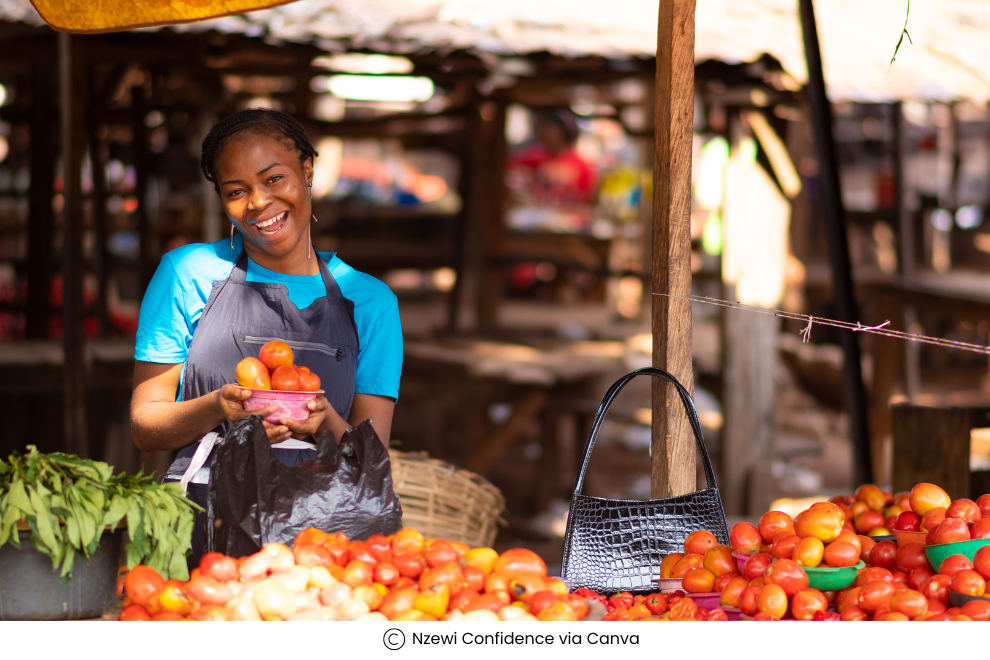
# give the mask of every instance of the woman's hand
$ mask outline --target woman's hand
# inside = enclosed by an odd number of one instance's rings
[[[304,439],[321,431],[328,413],[332,410],[328,401],[324,396],[320,395],[307,403],[307,407],[310,412],[307,420],[299,421],[283,417],[279,419],[279,426],[272,425],[269,434],[270,440],[274,431],[280,433],[281,437],[273,442],[280,442],[291,437],[299,439]],[[266,428],[270,427],[266,422]]]
[[[249,415],[264,416],[274,413],[277,409],[274,404],[254,411],[248,411],[244,409],[243,402],[251,397],[251,391],[228,383],[216,391],[217,399],[217,404],[222,415],[229,423],[234,423]],[[284,426],[275,425],[263,422],[271,443],[280,442],[288,438],[288,429]]]

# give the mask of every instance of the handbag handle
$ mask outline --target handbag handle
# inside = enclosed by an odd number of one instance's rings
[[[694,402],[690,395],[674,376],[665,370],[657,367],[643,367],[624,376],[615,382],[605,394],[596,412],[591,431],[584,450],[582,464],[576,480],[573,493],[575,497],[581,494],[586,473],[590,460],[593,447],[603,421],[615,398],[628,382],[640,375],[647,375],[663,379],[675,387],[684,406],[699,449],[701,454],[707,482],[707,487],[717,489],[717,483],[705,443],[700,422]]]

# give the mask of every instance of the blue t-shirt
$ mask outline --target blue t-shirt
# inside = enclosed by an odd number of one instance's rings
[[[140,311],[135,350],[135,360],[157,363],[176,364],[185,362],[198,323],[215,281],[227,278],[242,247],[241,237],[236,236],[233,253],[227,240],[187,245],[165,254],[145,294]],[[354,318],[359,340],[355,393],[387,396],[397,400],[403,353],[403,340],[396,296],[382,281],[353,269],[332,253],[317,253],[323,259],[345,298],[354,303]],[[327,293],[320,275],[306,276],[281,274],[264,268],[249,259],[246,278],[248,282],[279,283],[286,285],[289,298],[300,310]]]

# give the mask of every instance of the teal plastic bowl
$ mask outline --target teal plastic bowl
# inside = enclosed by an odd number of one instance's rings
[[[859,570],[865,567],[864,561],[860,561],[852,567],[838,568],[825,567],[803,568],[809,579],[809,587],[824,591],[835,591],[847,588],[854,583]]]
[[[972,562],[975,554],[980,548],[990,544],[990,539],[976,539],[972,540],[951,543],[934,545],[926,545],[924,549],[929,562],[934,570],[937,572],[942,562],[951,555],[960,554],[964,555]]]

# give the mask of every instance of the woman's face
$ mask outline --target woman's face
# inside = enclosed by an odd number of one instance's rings
[[[220,195],[226,214],[243,235],[246,249],[253,259],[253,247],[273,257],[285,256],[296,250],[309,254],[309,221],[312,209],[309,187],[313,174],[311,161],[301,164],[298,154],[290,141],[245,131],[230,138],[217,159],[217,179],[220,184]]]

